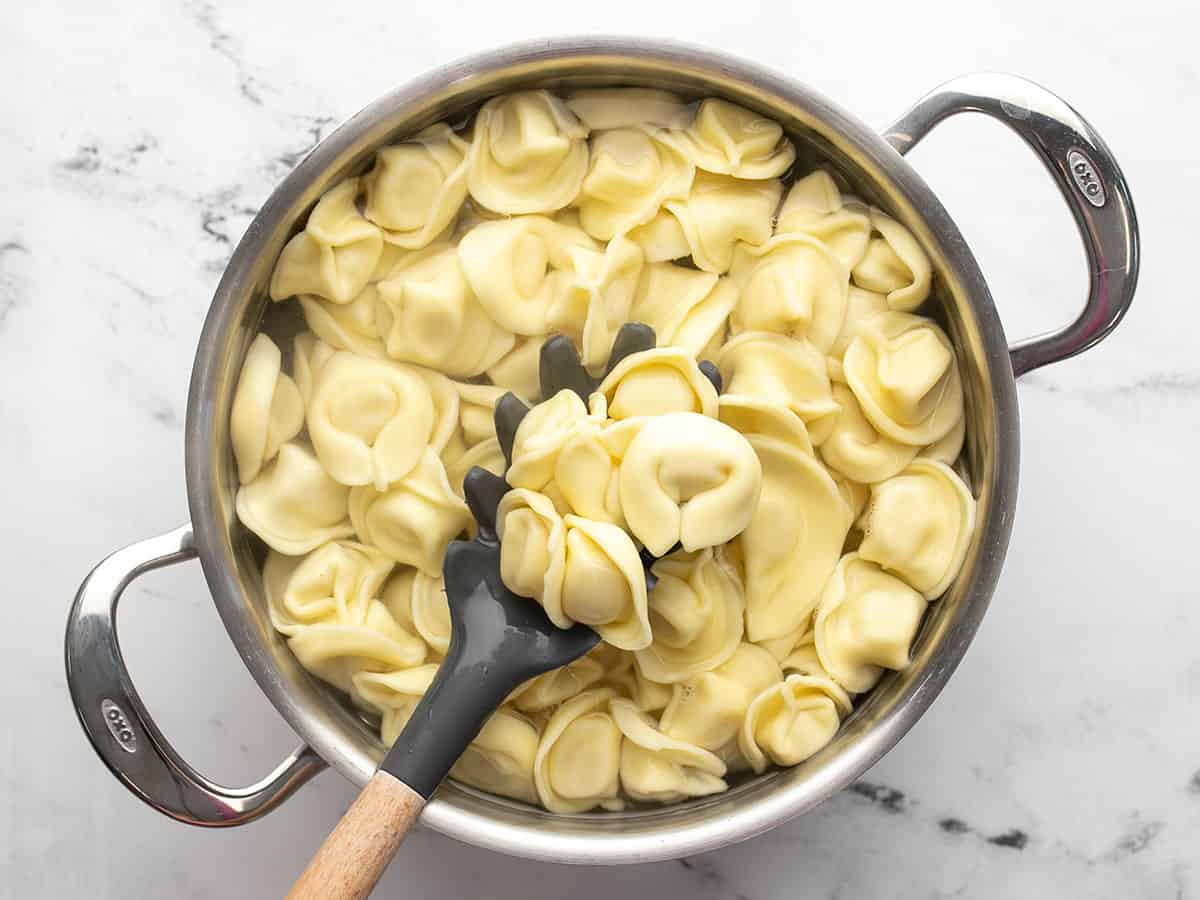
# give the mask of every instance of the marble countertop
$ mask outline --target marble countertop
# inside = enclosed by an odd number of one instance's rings
[[[512,900],[532,896],[737,898],[1014,897],[1200,898],[1200,555],[1196,548],[1196,449],[1200,431],[1200,308],[1190,276],[1200,229],[1200,77],[1193,46],[1198,14],[1163,0],[1107,8],[1017,0],[964,15],[959,2],[867,8],[740,1],[734,15],[702,17],[687,3],[331,4],[133,0],[113,9],[80,1],[25,5],[0,34],[0,153],[5,191],[0,207],[0,450],[6,518],[0,563],[9,591],[0,645],[5,721],[0,736],[0,897],[249,897],[281,895],[353,795],[350,784],[327,772],[271,816],[240,830],[206,831],[175,824],[134,800],[98,763],[74,719],[64,685],[60,636],[70,598],[89,567],[113,548],[184,522],[183,414],[193,346],[222,267],[258,205],[307,148],[360,106],[425,69],[490,45],[538,35],[603,31],[672,36],[723,48],[804,80],[880,127],[931,86],[958,73],[989,68],[1021,73],[1057,90],[1091,118],[1125,168],[1142,222],[1146,263],[1135,309],[1110,340],[1082,357],[1036,373],[1020,382],[1023,453],[1019,509],[1006,567],[985,622],[959,671],[926,717],[859,785],[799,820],[739,846],[675,862],[611,869],[568,868],[509,859],[421,831],[403,847],[378,896]],[[194,563],[139,580],[121,610],[122,643],[143,696],[180,751],[215,780],[253,781],[290,749],[295,739],[251,681],[213,611]],[[1086,284],[1074,226],[1049,180],[1021,144],[993,123],[960,119],[941,128],[912,158],[964,230],[988,277],[1009,334],[1019,338],[1071,318]]]

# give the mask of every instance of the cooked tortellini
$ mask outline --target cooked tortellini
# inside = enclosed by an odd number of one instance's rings
[[[407,726],[456,639],[444,568],[450,542],[489,534],[472,516],[463,486],[476,466],[506,480],[496,513],[499,579],[561,628],[591,627],[601,641],[584,656],[514,687],[449,772],[460,783],[562,814],[688,801],[727,790],[731,778],[807,761],[833,740],[857,697],[922,656],[912,650],[928,606],[959,577],[975,538],[976,505],[961,454],[969,438],[962,376],[951,338],[921,310],[939,291],[931,258],[905,223],[848,192],[842,172],[797,169],[797,134],[722,98],[685,99],[667,91],[633,86],[515,92],[487,99],[471,120],[392,137],[356,175],[331,185],[280,252],[267,291],[278,306],[249,345],[231,400],[227,470],[239,520],[257,539],[268,618],[303,668],[341,693],[390,745]],[[494,408],[509,391],[527,406],[516,428],[497,428]],[[581,363],[570,380],[555,380],[567,339]],[[542,347],[558,335],[546,357],[546,383],[574,385],[543,397]]]
[[[805,234],[817,239],[832,252],[848,270],[863,260],[871,234],[870,211],[860,201],[842,196],[832,176],[824,170],[818,170],[794,182],[786,195],[777,218],[776,233],[781,235]]]
[[[281,370],[281,353],[272,340],[264,334],[258,334],[248,350],[235,393],[230,419],[231,440],[241,483],[245,484],[254,480],[264,464],[274,458],[282,445],[297,435],[304,425],[304,401],[295,381]]]
[[[238,490],[236,498],[237,515],[244,525],[277,552],[287,555],[304,555],[327,541],[350,536],[355,532],[348,518],[350,489],[329,476],[312,450],[293,440],[280,447],[276,458],[265,466],[255,479]]]
[[[673,685],[672,697],[661,718],[661,729],[667,736],[690,743],[715,753],[727,762],[738,759],[737,739],[750,704],[762,691],[782,680],[781,666],[769,651],[753,644],[741,643],[726,661],[706,671],[701,672]]]
[[[723,777],[727,768],[724,762],[714,754],[696,745],[664,734],[650,716],[639,710],[634,702],[625,698],[611,698],[610,703],[611,717],[623,735],[619,768],[620,782],[626,793],[635,800],[668,803],[692,797],[711,795],[728,789]]]
[[[606,361],[617,329],[629,320],[644,255],[638,245],[619,235],[601,252],[577,246],[567,249],[572,263],[570,271],[563,274],[561,294],[550,311],[548,321],[554,330],[571,338],[581,349],[581,362],[590,369],[597,369]]]
[[[439,417],[427,377],[415,367],[340,351],[329,358],[316,375],[307,412],[307,424],[315,451],[328,472],[336,480],[349,486],[373,484],[379,491],[405,476],[415,467],[434,436]]]
[[[311,333],[332,348],[350,351],[365,356],[384,358],[386,353],[377,322],[376,312],[379,301],[378,291],[375,284],[368,284],[358,295],[347,303],[336,303],[311,294],[300,295],[298,299]]]
[[[831,477],[816,459],[778,440],[753,436],[749,440],[762,465],[761,498],[748,525],[738,538],[745,569],[746,593],[746,633],[751,642],[778,637],[801,627],[816,606],[822,589],[837,563],[851,524],[848,508]]]
[[[879,432],[896,441],[917,446],[932,444],[952,431],[963,414],[963,390],[953,346],[943,331],[929,319],[905,313],[889,312],[873,316],[863,323],[859,334],[847,348],[843,361],[845,376],[866,417]]]
[[[685,128],[692,120],[694,111],[677,96],[667,91],[643,88],[629,87],[578,90],[566,98],[567,105],[584,124],[594,132],[625,128]]]
[[[363,179],[366,196],[364,216],[381,228],[384,241],[405,249],[418,249],[428,245],[452,223],[467,196],[467,154],[470,146],[444,123],[437,123],[402,143],[380,149],[376,155],[374,167]]]
[[[291,239],[281,253],[271,280],[270,295],[276,302],[298,294],[315,294],[337,303],[347,303],[359,294],[369,281],[382,254],[383,240],[380,228],[364,217],[356,208],[361,180],[353,178],[342,182],[324,195],[310,214],[305,228]]]
[[[765,332],[746,332],[729,341],[721,350],[717,360],[727,394],[757,397],[773,405],[790,410],[802,420],[813,444],[819,445],[831,434],[840,409],[832,396],[832,390],[824,358],[808,341]]]
[[[743,436],[714,418],[691,412],[670,412],[651,419],[639,430],[622,459],[619,471],[620,508],[631,533],[653,554],[661,556],[678,542],[686,552],[722,544],[740,534],[748,525],[757,508],[762,482],[762,466],[751,445]]]
[[[918,447],[898,442],[879,434],[863,414],[854,393],[845,385],[835,382],[832,387],[833,398],[840,409],[831,432],[821,446],[821,458],[828,466],[850,479],[862,483],[881,482],[898,473],[916,456]]]
[[[554,322],[569,317],[564,295],[574,270],[576,258],[571,250],[601,251],[600,245],[579,228],[538,214],[483,222],[464,234],[458,246],[459,261],[471,288],[489,316],[510,332],[521,335],[544,335],[550,331]]]
[[[394,359],[423,365],[454,376],[476,376],[494,365],[512,349],[515,343],[514,335],[497,324],[485,311],[476,298],[462,270],[457,249],[450,245],[432,245],[427,249],[406,257],[375,287],[378,297],[374,318],[386,353]]]
[[[796,765],[814,754],[831,740],[840,723],[840,718],[851,711],[852,705],[847,693],[830,679],[816,676],[793,674],[763,691],[750,703],[739,736],[739,749],[755,773],[764,771],[768,760],[782,766]]]
[[[628,534],[620,527],[571,515],[561,518],[550,498],[526,489],[515,489],[504,496],[497,513],[497,528],[501,541],[500,577],[512,592],[539,601],[553,623],[564,629],[578,622],[594,628],[611,646],[634,651],[650,644],[646,586],[639,554]]]
[[[757,245],[765,243],[771,236],[773,218],[781,196],[782,186],[779,180],[749,181],[723,175],[714,175],[702,172],[697,174],[686,199],[667,201],[664,206],[677,220],[695,265],[704,271],[722,273],[729,271],[738,244]]]
[[[897,575],[929,599],[937,598],[947,589],[962,566],[974,528],[976,503],[968,487],[948,465],[931,460],[917,459],[893,478],[872,487],[870,500],[861,520],[863,536],[858,552],[862,557]]]
[[[824,354],[832,347],[844,323],[848,298],[848,282],[845,267],[823,244],[802,234],[776,236],[760,247],[746,246],[739,248],[734,258],[730,276],[739,289],[739,297],[730,321],[732,331],[767,331],[805,339]]]
[[[542,733],[535,757],[534,775],[539,801],[551,812],[576,813],[615,803],[618,797],[623,736],[608,709],[614,691],[602,688],[583,692],[560,705],[548,721]]]
[[[707,99],[701,102],[692,123],[680,132],[664,132],[664,139],[672,142],[699,168],[709,172],[734,176],[741,179],[768,179],[780,176],[790,167],[795,158],[795,147],[785,136],[780,125],[749,110],[720,99]]]
[[[469,158],[468,184],[471,196],[490,211],[503,214],[550,213],[565,207],[575,199],[587,173],[589,160],[588,129],[570,110],[563,101],[546,91],[529,91],[498,97],[485,103],[476,116]]]
[[[815,617],[814,644],[820,665],[847,691],[860,694],[872,688],[884,669],[904,669],[909,662],[909,649],[926,607],[926,598],[902,581],[852,553],[843,558],[826,585]],[[793,662],[792,668],[800,669],[804,664]]]
[[[590,169],[582,184],[578,205],[582,227],[595,238],[609,240],[653,219],[666,200],[682,200],[687,197],[695,174],[694,164],[682,153],[643,128],[627,127],[607,130],[596,135],[592,142]]]
[[[889,308],[899,312],[910,312],[918,308],[930,294],[932,270],[928,257],[910,232],[902,225],[877,209],[872,209],[870,213],[871,226],[875,235],[870,240],[863,256],[854,266],[852,274],[855,284],[862,288],[886,295]]]
[[[728,318],[738,299],[738,288],[730,279],[667,262],[655,262],[644,267],[630,313],[631,320],[649,325],[654,329],[659,346],[678,347],[695,358],[703,358],[708,348],[715,342],[719,345],[724,339]]]
[[[710,548],[694,553],[679,552],[657,561],[651,569],[659,581],[651,593],[650,609],[653,643],[636,653],[638,669],[648,678],[659,683],[675,683],[719,666],[735,652],[743,635],[744,597],[742,586],[734,573]]]
[[[698,367],[694,358],[680,348],[664,347],[633,354],[621,361],[596,389],[605,398],[608,415],[615,419],[656,416],[672,413],[693,412],[708,417],[714,416],[717,408],[717,391]]]
[[[350,490],[349,513],[355,531],[363,540],[378,547],[395,560],[414,566],[427,574],[439,574],[447,543],[466,529],[470,517],[465,504],[451,488],[443,464],[431,448],[425,448],[423,456],[406,476],[381,492],[369,484]]]

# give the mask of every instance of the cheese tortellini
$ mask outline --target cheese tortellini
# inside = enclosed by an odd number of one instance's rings
[[[360,191],[360,179],[351,178],[336,186],[323,196],[310,215],[306,227],[291,239],[280,254],[270,285],[270,296],[277,301],[299,294],[315,294],[337,303],[347,303],[359,294],[369,281],[383,252],[382,231],[358,211],[357,198]]]
[[[619,487],[622,512],[630,530],[653,554],[661,556],[678,542],[688,552],[730,541],[746,528],[754,515],[762,485],[762,466],[750,443],[734,430],[711,417],[691,412],[670,412],[649,420],[639,431],[628,447],[619,468]]]
[[[825,587],[815,618],[815,649],[820,665],[847,691],[861,693],[873,687],[884,669],[903,669],[909,662],[909,649],[926,607],[925,597],[902,581],[852,553],[843,558]],[[792,668],[802,667],[793,662]]]
[[[467,196],[467,153],[470,146],[443,122],[426,129],[407,141],[377,151],[374,167],[363,179],[366,196],[364,216],[381,228],[384,241],[405,249],[418,249],[431,243],[438,234],[450,226]]]
[[[297,435],[304,424],[304,401],[295,381],[281,371],[281,353],[272,340],[264,334],[258,334],[248,350],[235,393],[230,419],[231,442],[237,463],[239,480],[244,484],[253,481],[265,463],[274,458],[282,445]]]
[[[950,467],[938,461],[917,459],[896,476],[872,488],[871,496],[861,522],[863,538],[858,551],[862,557],[899,576],[929,599],[937,598],[947,589],[963,564],[974,528],[976,503],[968,487]]]
[[[296,301],[273,312],[248,347],[230,407],[228,473],[239,521],[257,538],[268,617],[302,667],[343,694],[387,745],[399,738],[450,650],[454,631],[444,569],[449,542],[477,535],[463,485],[474,466],[504,477],[510,487],[496,509],[500,580],[561,628],[592,627],[602,641],[585,656],[515,687],[450,770],[453,780],[562,815],[686,801],[725,791],[733,778],[805,762],[833,740],[854,702],[888,671],[908,668],[927,607],[951,586],[970,557],[977,508],[959,455],[970,438],[960,366],[950,337],[922,311],[939,291],[932,262],[906,224],[858,198],[833,169],[795,170],[811,153],[778,123],[721,98],[690,99],[647,87],[594,87],[564,96],[537,89],[491,97],[466,124],[435,123],[414,135],[391,137],[358,174],[331,185],[280,252],[267,291],[273,301]],[[542,347],[559,334],[579,352],[578,389],[542,396]],[[509,391],[528,406],[514,433],[497,429],[493,409]]]
[[[402,259],[376,287],[378,298],[375,310],[375,322],[387,354],[394,359],[423,365],[454,376],[476,376],[497,363],[516,344],[514,335],[497,324],[485,311],[476,298],[462,270],[457,249],[449,245],[434,245]]]
[[[963,414],[963,391],[953,345],[943,331],[929,319],[905,313],[889,312],[872,316],[861,325],[859,334],[847,348],[842,364],[846,380],[870,423],[882,434],[898,442],[921,446],[934,443],[952,431]]]
[[[570,204],[576,197],[587,173],[589,157],[588,128],[578,120],[562,100],[546,91],[529,91],[498,97],[485,103],[476,116],[469,158],[468,184],[471,196],[485,208],[500,214],[552,213]]]

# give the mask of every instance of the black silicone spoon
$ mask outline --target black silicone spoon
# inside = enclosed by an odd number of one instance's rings
[[[500,545],[496,528],[497,507],[510,486],[504,479],[476,466],[464,478],[464,496],[478,527],[475,540],[451,542],[444,559],[443,572],[451,622],[450,646],[435,678],[371,780],[318,851],[289,893],[289,897],[362,898],[369,894],[434,790],[505,698],[523,681],[576,660],[598,644],[599,635],[582,624],[563,630],[552,624],[540,605],[510,592],[500,578]],[[584,369],[569,338],[557,336],[546,341],[541,350],[539,374],[543,399],[569,387],[586,400],[599,382]],[[494,415],[498,439],[509,464],[516,432],[529,407],[509,392],[497,404]],[[655,332],[647,326],[631,322],[618,331],[606,372],[626,356],[655,346]],[[720,390],[720,379],[713,364],[705,362],[700,367]],[[652,556],[643,553],[648,588],[653,587]]]

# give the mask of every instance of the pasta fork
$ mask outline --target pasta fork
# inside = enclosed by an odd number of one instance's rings
[[[291,898],[364,898],[371,892],[431,795],[489,718],[514,689],[527,680],[580,658],[600,642],[596,632],[580,623],[566,630],[555,627],[539,604],[511,592],[502,582],[496,517],[499,503],[510,487],[503,478],[476,466],[464,478],[464,496],[478,527],[474,540],[450,542],[442,568],[451,622],[450,645],[436,676],[370,781],[311,860],[287,896]],[[578,392],[584,401],[599,382],[586,372],[569,338],[557,335],[542,346],[539,373],[543,397],[549,398],[565,387]],[[529,407],[509,392],[497,404],[494,415],[498,438],[509,465],[516,432]],[[647,326],[633,322],[622,327],[615,340],[607,370],[629,355],[655,346],[655,332]],[[648,589],[655,583],[650,568],[656,558],[642,553]],[[700,367],[719,389],[721,380],[710,362]]]

